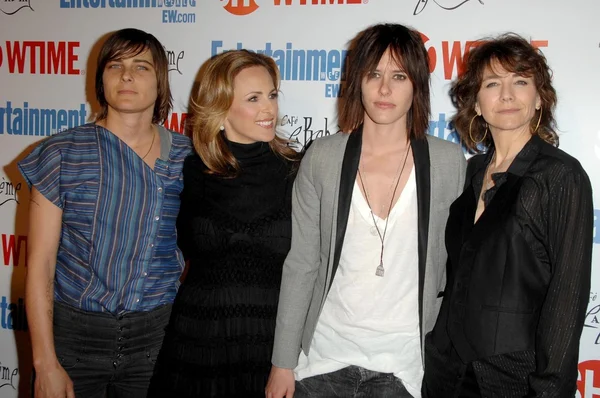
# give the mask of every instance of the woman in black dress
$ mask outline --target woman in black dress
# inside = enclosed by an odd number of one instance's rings
[[[451,97],[457,109],[454,124],[467,146],[478,152],[487,151],[470,159],[463,193],[451,206],[446,229],[446,245],[448,253],[446,290],[437,323],[425,342],[425,371],[422,396],[429,398],[476,397],[573,397],[576,388],[579,342],[589,297],[593,227],[592,188],[587,175],[578,161],[559,149],[553,114],[557,98],[545,57],[527,41],[517,35],[506,35],[482,44],[469,53],[464,72],[451,87]]]
[[[274,133],[277,122],[279,75],[278,68],[270,57],[242,50],[225,52],[210,59],[201,68],[197,79],[198,91],[192,102],[192,134],[196,153],[186,159],[183,170],[184,186],[178,225],[179,244],[189,264],[189,271],[176,297],[171,318],[157,363],[150,389],[150,397],[262,397],[269,372],[282,265],[290,246],[291,230],[291,191],[298,154]]]

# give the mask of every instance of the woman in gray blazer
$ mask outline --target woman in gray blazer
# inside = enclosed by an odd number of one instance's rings
[[[339,124],[344,132],[320,139],[310,146],[301,164],[293,191],[292,246],[284,265],[272,362],[273,366],[266,390],[266,397],[358,397],[419,397],[423,370],[421,351],[423,336],[433,327],[444,290],[446,254],[443,243],[443,233],[450,203],[462,192],[465,170],[465,158],[459,146],[427,135],[430,112],[429,70],[427,53],[418,32],[398,24],[380,24],[362,31],[350,44],[350,57],[346,63],[346,94],[339,104]]]

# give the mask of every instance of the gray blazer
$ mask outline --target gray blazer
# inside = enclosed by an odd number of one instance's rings
[[[308,354],[318,319],[338,266],[346,228],[353,188],[359,164],[362,140],[362,128],[350,134],[339,133],[316,140],[307,151],[301,163],[295,182],[292,197],[292,237],[291,248],[284,264],[283,269],[272,360],[273,365],[283,368],[296,368],[301,349]],[[426,139],[411,139],[416,176],[418,211],[419,318],[422,344],[424,337],[433,327],[440,307],[446,280],[445,268],[447,256],[444,244],[444,232],[450,205],[462,193],[466,166],[465,156],[459,146],[428,135]]]

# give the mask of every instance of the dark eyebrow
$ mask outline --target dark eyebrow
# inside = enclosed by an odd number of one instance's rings
[[[135,58],[134,57],[133,62],[138,63],[145,63],[153,67],[154,67],[154,65],[153,63],[149,61],[144,59]]]
[[[484,75],[482,81],[484,81],[492,79],[497,79],[502,78],[502,77],[494,73],[489,73],[491,74]],[[524,78],[528,78],[531,76],[525,76],[525,75],[514,72],[512,73],[510,73],[509,76],[514,78],[517,77]]]
[[[402,69],[396,69],[391,72],[393,73],[406,73],[406,71]],[[382,69],[376,68],[370,73],[375,72],[381,72],[381,70]]]
[[[492,74],[488,74],[484,75],[482,80],[485,81],[485,80],[494,79],[500,78],[500,76],[494,73],[490,73]]]

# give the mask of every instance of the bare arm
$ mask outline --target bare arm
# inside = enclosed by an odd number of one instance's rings
[[[54,283],[56,260],[61,229],[62,215],[62,210],[47,199],[34,187],[32,187],[30,203],[28,247],[28,269],[26,279],[26,300],[28,309],[27,316],[31,338],[33,354],[33,364],[36,372],[35,391],[36,398],[55,397],[74,397],[72,382],[58,361],[55,351],[53,331],[53,307]]]

